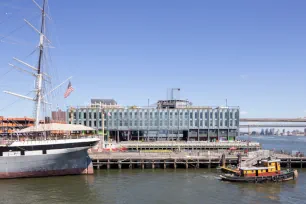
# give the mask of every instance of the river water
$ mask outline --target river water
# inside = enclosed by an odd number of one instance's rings
[[[97,170],[94,175],[84,176],[73,176],[25,179],[0,180],[0,203],[6,203],[10,204],[21,203],[37,203],[41,204],[68,203],[89,203],[93,204],[114,203],[144,203],[148,204],[153,203],[209,203],[219,204],[240,203],[263,203],[267,204],[272,203],[306,203],[306,170],[299,170],[299,180],[282,183],[254,184],[243,184],[223,182],[217,179],[218,173],[213,169],[176,169],[157,169],[153,170],[149,169],[144,170],[136,169],[131,170],[127,169],[120,170]],[[295,150],[306,152],[306,137],[278,137],[252,137],[251,139],[261,142],[264,148],[284,150],[290,151]]]

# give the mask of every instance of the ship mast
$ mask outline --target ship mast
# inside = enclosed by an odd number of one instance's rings
[[[41,23],[40,35],[39,48],[40,49],[39,54],[38,66],[37,70],[36,81],[36,98],[35,121],[35,126],[36,128],[39,124],[40,108],[42,97],[42,75],[41,71],[43,58],[44,42],[45,22],[45,8],[46,0],[43,0],[43,6],[41,10],[42,13],[41,18],[42,18]]]
[[[8,91],[3,91],[8,94],[9,94],[25,99],[30,100],[35,102],[35,127],[37,128],[39,124],[40,111],[42,103],[46,104],[51,105],[50,103],[46,102],[46,97],[49,95],[65,83],[73,77],[70,77],[57,86],[47,93],[43,93],[42,89],[42,85],[43,81],[48,81],[52,78],[50,76],[43,72],[42,67],[43,69],[43,58],[45,43],[51,44],[51,41],[46,37],[45,32],[45,26],[46,22],[45,21],[46,16],[49,20],[51,18],[47,15],[45,11],[48,0],[43,0],[43,5],[41,6],[34,0],[32,0],[35,5],[41,10],[41,26],[39,30],[33,26],[30,22],[25,19],[24,20],[34,31],[38,33],[40,38],[38,48],[39,48],[38,65],[37,67],[31,65],[21,60],[14,57],[13,59],[17,62],[21,64],[31,70],[31,71],[21,68],[13,64],[8,64],[18,70],[31,75],[35,77],[35,97],[26,96]]]

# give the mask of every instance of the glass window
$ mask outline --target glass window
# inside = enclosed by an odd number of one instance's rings
[[[185,119],[188,119],[188,112],[185,112]]]
[[[208,119],[208,112],[205,112],[205,118]]]
[[[175,120],[175,126],[178,126],[178,122],[179,121]]]
[[[180,123],[180,126],[183,126],[183,121],[180,121],[179,125]]]
[[[239,117],[239,113],[237,111],[235,114],[235,118],[238,119]]]
[[[203,121],[201,120],[200,122],[200,126],[203,126]]]
[[[194,118],[193,117],[193,113],[190,113],[190,119]]]
[[[199,124],[198,120],[195,120],[195,126],[198,126]]]
[[[101,128],[102,124],[102,121],[99,121],[99,125]]]
[[[125,116],[127,119],[128,113],[126,111],[124,114],[124,118]]]
[[[114,112],[113,116],[114,114],[114,118],[117,118],[117,112]]]
[[[190,126],[193,126],[193,122],[194,121],[190,120]]]
[[[201,111],[200,113],[200,117],[202,120],[203,116],[203,113]]]
[[[155,120],[155,126],[158,126],[158,122],[159,121]]]
[[[210,113],[210,119],[214,118],[213,117],[213,113],[211,111]]]
[[[233,114],[234,113],[230,112],[230,118],[233,118]]]
[[[89,125],[91,128],[92,124],[92,121],[89,121]]]
[[[208,126],[208,121],[206,120],[205,122],[205,126]]]
[[[195,118],[198,119],[198,112],[195,113]]]
[[[139,123],[139,126],[142,126],[143,124],[142,119]]]
[[[94,123],[94,127],[98,126],[97,125],[95,120]]]
[[[119,112],[119,118],[122,118],[122,112]]]
[[[128,126],[128,121],[126,119],[124,122],[124,126]]]
[[[218,113],[216,111],[215,113],[215,119],[219,118],[218,117]]]
[[[163,123],[161,119],[160,122],[160,126],[163,126]]]
[[[134,122],[134,126],[138,126],[138,121],[135,120]]]
[[[84,113],[84,119],[88,118],[87,117],[87,113],[85,111]]]
[[[220,119],[224,118],[223,117],[223,113],[221,111],[220,113]]]
[[[119,121],[119,126],[122,126],[122,120]]]
[[[153,113],[151,111],[150,113],[150,119],[154,118],[153,117]]]
[[[134,121],[130,120],[129,122],[129,126],[133,126],[132,123]]]
[[[142,118],[142,114],[143,115],[141,111],[140,113],[140,118]]]
[[[94,119],[98,118],[96,116],[96,111],[94,114]]]
[[[188,126],[188,122],[189,121],[185,120],[185,126]]]

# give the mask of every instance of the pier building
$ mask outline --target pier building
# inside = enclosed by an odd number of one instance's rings
[[[77,107],[69,107],[66,113],[67,123],[74,124],[80,124],[91,127],[100,132],[104,127],[106,135],[113,140],[120,141],[127,141],[132,140],[147,141],[164,140],[177,141],[181,140],[190,141],[209,141],[234,140],[239,133],[239,107],[221,107],[199,106],[194,106],[187,100],[159,100],[155,106],[142,107],[134,106],[125,107],[119,105],[112,99],[94,99],[90,105]],[[103,128],[102,117],[104,121],[104,126]]]

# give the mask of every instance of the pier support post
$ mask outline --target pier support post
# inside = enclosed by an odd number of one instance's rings
[[[144,160],[141,160],[141,166],[143,170],[144,168]]]
[[[201,167],[200,166],[199,159],[197,159],[196,169],[197,168]]]
[[[118,161],[118,168],[121,169],[122,165],[121,166],[121,161]]]
[[[188,159],[187,161],[186,159],[185,164],[186,169],[188,169]]]
[[[174,169],[178,168],[177,167],[176,159],[174,159]]]
[[[155,169],[155,164],[153,159],[152,164],[152,169]]]
[[[166,168],[166,163],[165,160],[163,166],[165,170]]]
[[[287,168],[291,168],[291,159],[287,159]]]
[[[132,160],[130,158],[130,162],[129,167],[131,170],[133,167]]]
[[[301,158],[300,163],[301,161],[300,165],[300,168],[303,168],[303,160]]]
[[[98,159],[97,162],[97,169],[100,169],[100,163]]]
[[[210,162],[208,164],[208,168],[211,168],[211,160],[210,158],[208,162]]]
[[[110,160],[108,158],[107,165],[107,169],[110,169]]]

